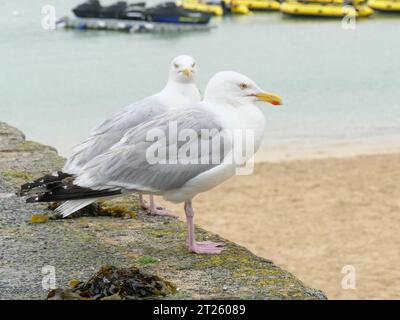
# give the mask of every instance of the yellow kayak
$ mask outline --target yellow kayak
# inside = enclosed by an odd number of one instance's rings
[[[280,11],[286,14],[292,15],[303,16],[328,17],[339,17],[348,16],[365,17],[369,16],[373,13],[373,9],[364,4],[357,4],[353,3],[354,10],[350,5],[348,6],[344,5],[343,2],[339,3],[323,3],[304,1],[300,2],[296,1],[283,2],[280,7]]]
[[[183,7],[184,9],[202,12],[211,13],[215,15],[216,16],[222,16],[224,13],[222,8],[220,5],[204,3],[196,0],[183,0],[175,2],[177,5]]]
[[[400,12],[400,0],[369,0],[368,3],[369,6],[374,9],[378,11],[387,12]]]

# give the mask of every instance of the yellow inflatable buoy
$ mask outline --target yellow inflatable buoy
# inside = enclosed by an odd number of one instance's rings
[[[383,12],[400,12],[400,0],[369,0],[368,3],[369,6],[375,10]]]
[[[223,10],[221,6],[216,4],[209,4],[205,3],[195,0],[180,0],[176,2],[177,5],[185,9],[190,10],[209,13],[213,14],[216,16],[221,16],[224,14]]]
[[[247,7],[250,11],[278,11],[280,7],[280,2],[275,0],[236,0],[235,2],[239,5],[243,5]]]
[[[236,4],[238,5],[232,5],[231,8],[231,13],[236,14],[241,14],[246,15],[250,14],[250,11],[248,7],[244,5]]]
[[[237,0],[223,0],[224,4],[225,7],[233,14],[239,14],[246,15],[250,14],[250,11],[247,5],[241,3]]]
[[[334,4],[345,5],[347,4],[352,5],[361,4],[365,4],[366,0],[353,0],[349,3],[342,0],[296,0],[297,2],[304,3],[310,3],[329,4]],[[288,3],[291,0],[287,0]]]
[[[297,1],[293,0],[289,0],[289,1],[282,3],[280,7],[280,11],[284,13],[289,15],[304,16],[327,17],[342,17],[346,16],[365,17],[369,16],[373,13],[373,9],[372,9],[366,5],[361,1],[353,1],[353,3],[348,5],[342,0],[334,0],[329,2],[327,1],[322,3],[323,0],[317,0],[309,1],[305,0]]]

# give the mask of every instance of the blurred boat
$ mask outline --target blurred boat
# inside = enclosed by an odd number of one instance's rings
[[[101,7],[99,0],[89,0],[84,3],[83,3],[72,9],[73,13],[78,17],[84,18],[87,17],[100,17],[100,13],[102,9],[102,5]]]
[[[118,2],[108,6],[102,6],[98,0],[90,0],[72,9],[75,15],[80,18],[118,19],[127,20],[150,21],[166,23],[187,24],[208,24],[212,14],[187,10],[178,6],[173,2],[167,2],[148,8],[145,7],[145,2],[129,4],[123,1]]]
[[[179,23],[171,23],[151,22],[143,20],[113,19],[91,18],[86,17],[82,18],[76,17],[78,18],[63,17],[57,21],[57,28],[63,28],[79,30],[105,30],[127,32],[131,33],[152,32],[178,32],[202,30],[207,30],[216,27],[210,24],[198,24],[193,23],[189,24]]]
[[[224,15],[235,14],[246,15],[251,14],[250,11],[246,5],[240,4],[239,4],[237,0],[221,0],[220,3],[224,13]]]
[[[146,3],[144,2],[140,2],[138,3],[134,3],[127,5],[124,11],[119,17],[120,19],[135,20],[145,20],[146,16],[145,13],[146,7]]]
[[[230,8],[230,12],[233,14],[237,14],[246,15],[250,14],[250,10],[246,5],[242,4],[240,4],[238,0],[224,0],[224,4],[225,2]]]
[[[107,6],[101,7],[99,18],[117,19],[124,15],[127,8],[127,3],[122,1],[120,1],[113,4]]]
[[[383,12],[400,13],[400,0],[368,0],[368,5],[372,8],[377,11]]]
[[[115,19],[126,19],[139,20],[144,19],[145,2],[133,3],[128,5],[125,1],[120,1],[114,4],[107,6],[102,6],[98,0],[89,0],[79,5],[72,10],[77,17],[84,18],[92,18]]]
[[[220,3],[221,7],[222,6],[224,13],[225,14],[237,14],[246,15],[251,14],[250,10],[249,9],[246,5],[239,3],[239,1],[237,0],[221,0]]]
[[[240,5],[246,6],[250,11],[279,11],[280,7],[280,3],[279,1],[271,0],[236,0],[236,3]]]
[[[248,5],[240,4],[238,0],[219,0],[215,1],[189,0],[178,0],[176,5],[183,7],[184,9],[197,11],[211,13],[217,16],[220,16],[228,14],[250,14],[250,9],[246,6]]]
[[[183,8],[178,6],[173,2],[166,2],[153,7],[146,10],[146,20],[150,21],[166,23],[194,24],[208,24],[213,14],[207,13],[187,10]]]
[[[296,16],[323,17],[342,17],[346,16],[367,17],[371,15],[374,11],[362,0],[354,0],[348,3],[342,0],[288,0],[280,5],[280,11],[286,14]]]

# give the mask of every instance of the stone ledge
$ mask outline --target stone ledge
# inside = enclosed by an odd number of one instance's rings
[[[226,249],[222,254],[209,256],[189,254],[184,246],[186,233],[185,223],[174,218],[150,216],[139,210],[135,197],[127,197],[113,200],[108,206],[136,213],[115,217],[109,216],[87,217],[58,220],[50,220],[46,223],[30,224],[31,214],[51,213],[45,205],[26,204],[23,198],[15,196],[0,197],[0,240],[3,245],[1,265],[2,278],[0,284],[2,299],[44,299],[48,293],[42,289],[42,267],[48,265],[55,266],[58,287],[67,287],[70,280],[75,279],[86,280],[104,265],[113,265],[121,267],[137,266],[162,277],[179,288],[176,293],[166,297],[170,299],[327,299],[323,292],[304,286],[302,282],[270,261],[256,256],[245,248],[200,228],[196,229],[198,240],[211,240],[225,243]],[[55,149],[32,142],[26,143],[23,133],[1,122],[0,124],[0,194],[12,195],[19,183],[62,166],[63,159],[57,155]]]

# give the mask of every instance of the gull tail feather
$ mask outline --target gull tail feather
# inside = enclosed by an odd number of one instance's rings
[[[36,193],[45,192],[52,188],[56,185],[61,183],[64,179],[72,177],[71,174],[60,171],[57,171],[50,174],[45,175],[31,182],[26,183],[20,186],[20,195],[31,195]]]
[[[56,208],[55,211],[57,215],[61,215],[64,218],[68,216],[82,208],[83,208],[99,199],[97,198],[88,198],[90,199],[74,200],[66,201]]]

